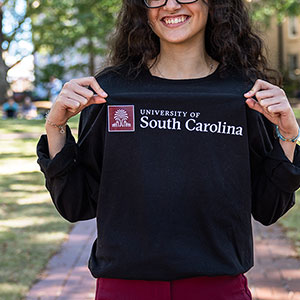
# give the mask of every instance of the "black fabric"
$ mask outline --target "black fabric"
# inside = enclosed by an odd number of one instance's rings
[[[298,189],[300,181],[300,163],[299,146],[297,146],[293,164],[288,160],[273,134],[274,126],[260,114],[248,108],[243,94],[253,86],[239,72],[229,72],[227,78],[220,78],[219,67],[214,73],[204,78],[185,80],[169,80],[153,76],[146,70],[133,80],[111,71],[97,77],[99,84],[109,95],[106,104],[90,106],[81,113],[78,144],[76,144],[68,129],[67,144],[51,162],[49,158],[46,136],[42,136],[38,145],[39,164],[46,177],[46,183],[56,207],[62,216],[71,222],[97,217],[98,237],[93,246],[89,266],[94,277],[152,280],[169,280],[197,276],[235,275],[246,272],[253,264],[251,212],[255,219],[266,225],[276,222],[294,203],[294,192]],[[120,105],[134,105],[135,131],[111,132],[112,126],[108,122],[108,106],[116,107]]]

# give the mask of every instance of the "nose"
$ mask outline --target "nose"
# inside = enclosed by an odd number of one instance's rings
[[[181,8],[181,4],[179,3],[175,0],[168,0],[166,4],[163,8],[164,10],[169,11],[173,11],[177,10]]]

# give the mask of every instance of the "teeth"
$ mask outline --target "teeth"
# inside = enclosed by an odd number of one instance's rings
[[[171,18],[167,19],[167,17],[165,20],[166,24],[176,24],[181,23],[185,21],[187,17],[186,16],[182,16],[182,17]]]

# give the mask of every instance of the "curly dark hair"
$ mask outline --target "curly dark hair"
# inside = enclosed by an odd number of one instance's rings
[[[268,67],[268,63],[266,58],[263,53],[265,48],[262,39],[255,33],[249,17],[248,9],[242,0],[199,0],[208,5],[209,13],[206,27],[205,38],[205,45],[207,53],[214,59],[220,63],[220,75],[225,76],[227,70],[232,68],[241,71],[249,80],[253,82],[258,78],[269,81],[278,85],[282,85],[282,78],[279,72]],[[138,75],[141,70],[146,67],[148,62],[153,59],[157,58],[160,51],[160,42],[158,37],[152,30],[148,23],[147,12],[148,8],[144,5],[143,0],[123,0],[123,4],[119,14],[115,33],[112,37],[110,45],[110,52],[107,60],[106,65],[116,69],[125,65],[128,71],[128,75]]]

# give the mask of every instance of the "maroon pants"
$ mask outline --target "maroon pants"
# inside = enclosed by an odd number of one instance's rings
[[[135,280],[101,278],[97,278],[96,296],[95,300],[248,300],[252,299],[250,291],[247,285],[247,278],[242,274],[235,276],[199,277],[195,277],[169,281],[157,281]]]

